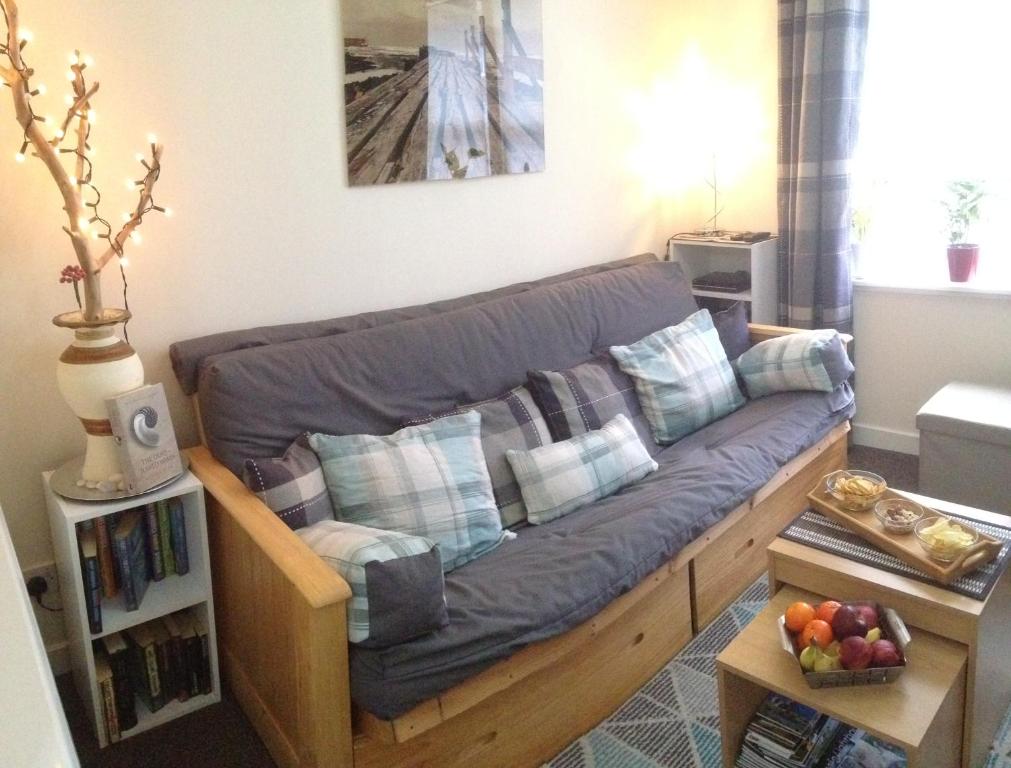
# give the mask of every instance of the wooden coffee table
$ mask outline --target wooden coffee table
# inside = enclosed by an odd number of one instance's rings
[[[905,750],[909,768],[954,768],[961,758],[967,653],[963,644],[912,627],[907,669],[891,684],[809,689],[796,660],[780,646],[777,619],[793,601],[819,602],[825,597],[785,584],[760,613],[717,658],[723,767],[733,768],[748,724],[767,693],[774,691],[868,732]]]
[[[964,695],[963,747],[961,761],[962,768],[973,768],[984,764],[993,738],[1011,703],[1011,577],[1006,568],[984,602],[923,582],[892,573],[778,537],[768,548],[770,594],[774,595],[787,585],[840,600],[870,598],[895,609],[907,625],[955,642],[964,647],[967,658],[967,671]],[[1007,526],[1008,517],[926,497],[912,495],[922,504],[942,512],[955,514],[983,522]]]

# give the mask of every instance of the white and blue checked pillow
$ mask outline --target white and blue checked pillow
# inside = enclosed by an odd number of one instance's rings
[[[519,483],[527,509],[528,521],[532,524],[542,524],[566,515],[594,501],[610,495],[656,470],[659,466],[648,453],[630,420],[622,413],[600,428],[566,440],[528,451],[510,450],[505,453]]]
[[[756,398],[782,391],[803,390],[831,392],[855,371],[841,337],[836,330],[817,330],[778,337],[759,343],[740,356],[735,363],[750,397]]]
[[[656,442],[662,445],[670,444],[741,407],[745,401],[737,385],[735,377],[708,310],[702,308],[678,325],[660,330],[629,346],[612,346],[610,351],[623,371],[633,378],[642,408],[651,425]]]
[[[464,405],[439,416],[427,416],[404,421],[401,426],[415,426],[430,423],[438,418],[473,410],[481,413],[481,443],[503,527],[518,525],[526,520],[526,512],[519,487],[505,456],[507,449],[529,449],[552,443],[552,437],[544,418],[526,386],[519,386],[496,398],[468,405]]]
[[[407,427],[385,437],[366,435],[333,436],[317,433],[310,436],[310,445],[318,456],[338,520],[430,538],[438,545],[445,572],[460,566],[495,548],[504,537],[480,440],[480,413],[470,411],[441,418],[426,425]]]
[[[326,486],[320,462],[309,446],[308,434],[303,434],[293,442],[282,457],[261,459],[246,459],[242,478],[246,486],[292,529],[298,529],[323,520],[333,520],[335,515]]]
[[[404,642],[444,627],[449,622],[444,591],[444,578],[438,550],[433,542],[425,538],[330,520],[325,520],[297,531],[297,535],[350,585],[352,596],[347,605],[349,641],[369,647],[384,647]]]

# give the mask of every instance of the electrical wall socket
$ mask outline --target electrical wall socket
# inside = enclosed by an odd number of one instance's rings
[[[42,596],[42,602],[45,608],[37,604],[34,599],[29,597],[43,641],[47,648],[65,642],[66,636],[62,613],[59,609],[63,608],[57,569],[55,563],[50,562],[23,569],[23,579],[26,584],[28,580],[36,576],[44,578],[47,584],[47,590]]]

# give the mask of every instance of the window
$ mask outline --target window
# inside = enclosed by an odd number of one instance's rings
[[[949,283],[946,254],[948,240],[947,217],[942,201],[951,182],[966,179],[982,181],[987,192],[982,204],[982,219],[970,229],[967,241],[980,244],[979,270],[972,284],[980,288],[1011,289],[1011,136],[1006,79],[1011,7],[991,0],[963,0],[957,3],[924,3],[913,0],[886,0],[871,7],[859,144],[854,163],[854,222],[867,224],[859,248],[855,275],[870,280],[906,285],[943,285]]]

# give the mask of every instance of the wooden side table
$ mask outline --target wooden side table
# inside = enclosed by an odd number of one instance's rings
[[[770,595],[789,585],[841,600],[870,598],[895,609],[909,627],[915,627],[961,644],[967,655],[963,752],[961,760],[949,764],[972,768],[984,764],[993,738],[1011,703],[1011,578],[1007,568],[984,601],[979,601],[924,582],[891,573],[779,537],[768,547]],[[934,509],[998,525],[1008,524],[1005,516],[913,494],[920,503]]]
[[[717,658],[723,767],[734,767],[748,723],[769,692],[777,692],[905,749],[909,768],[950,768],[958,763],[962,750],[963,717],[967,655],[964,645],[925,631],[909,628],[912,638],[906,671],[892,684],[809,689],[796,660],[784,651],[779,642],[778,618],[793,601],[821,602],[825,597],[786,585]]]

